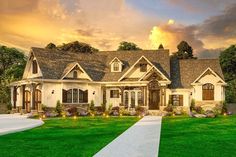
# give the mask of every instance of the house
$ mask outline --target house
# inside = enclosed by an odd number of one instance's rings
[[[86,107],[93,100],[96,106],[103,104],[115,106],[124,106],[128,108],[134,108],[137,106],[143,106],[150,110],[162,110],[170,103],[175,106],[179,106],[188,110],[193,99],[194,99],[197,105],[219,105],[225,98],[225,87],[226,85],[218,59],[194,59],[182,60],[170,59],[169,50],[164,49],[154,50],[126,51],[113,51],[86,53],[65,51],[54,49],[32,48],[29,54],[22,80],[11,84],[11,103],[15,112],[36,112],[41,110],[42,104],[51,107],[55,107],[58,100],[67,107],[73,106]]]

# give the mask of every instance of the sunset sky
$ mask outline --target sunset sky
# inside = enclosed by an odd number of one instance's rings
[[[76,40],[88,43],[101,50],[116,50],[121,41],[130,41],[135,43],[140,47],[144,49],[155,49],[161,43],[172,52],[176,51],[176,45],[182,40],[186,40],[194,49],[194,53],[200,57],[215,57],[221,49],[236,43],[236,4],[235,0],[144,0],[0,0],[0,44],[19,48],[27,53],[31,47],[44,47],[47,43],[52,42],[58,45]]]

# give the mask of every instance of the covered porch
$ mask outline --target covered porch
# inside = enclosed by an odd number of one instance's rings
[[[12,111],[15,113],[30,113],[41,112],[42,110],[42,84],[38,82],[28,81],[19,81],[11,84],[11,95]]]

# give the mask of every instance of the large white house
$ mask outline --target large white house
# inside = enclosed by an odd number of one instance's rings
[[[85,107],[93,100],[96,106],[100,106],[103,102],[107,105],[120,106],[131,108],[138,106],[144,106],[149,110],[162,110],[169,102],[175,106],[189,108],[193,98],[198,105],[216,105],[225,100],[225,82],[218,59],[196,59],[178,60],[170,58],[169,51],[164,49],[154,50],[126,51],[113,51],[86,53],[65,51],[54,49],[32,48],[29,54],[27,63],[22,80],[11,84],[11,101],[14,111],[19,112],[36,112],[40,110],[41,104],[51,107],[55,107],[58,100],[66,106],[72,106]]]

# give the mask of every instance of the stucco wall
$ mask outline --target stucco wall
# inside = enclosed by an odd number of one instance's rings
[[[221,80],[219,78],[213,75],[205,75],[205,76],[201,78],[198,82],[199,82],[198,84],[193,86],[193,99],[195,99],[197,101],[202,101],[202,85],[207,84],[205,83],[210,83],[214,85],[214,101],[223,101],[225,98],[224,92],[224,88],[221,84],[217,83]]]
[[[111,103],[113,107],[114,106],[119,106],[119,105],[121,102],[121,95],[119,95],[119,98],[110,98],[110,90],[119,90],[120,93],[122,91],[118,88],[107,88],[106,91],[106,101],[107,99],[106,107],[108,108]]]
[[[190,106],[191,100],[191,94],[190,96],[191,92],[191,89],[167,89],[166,92],[166,104],[168,104],[169,100],[169,96],[172,95],[183,95],[183,106],[186,107]]]

